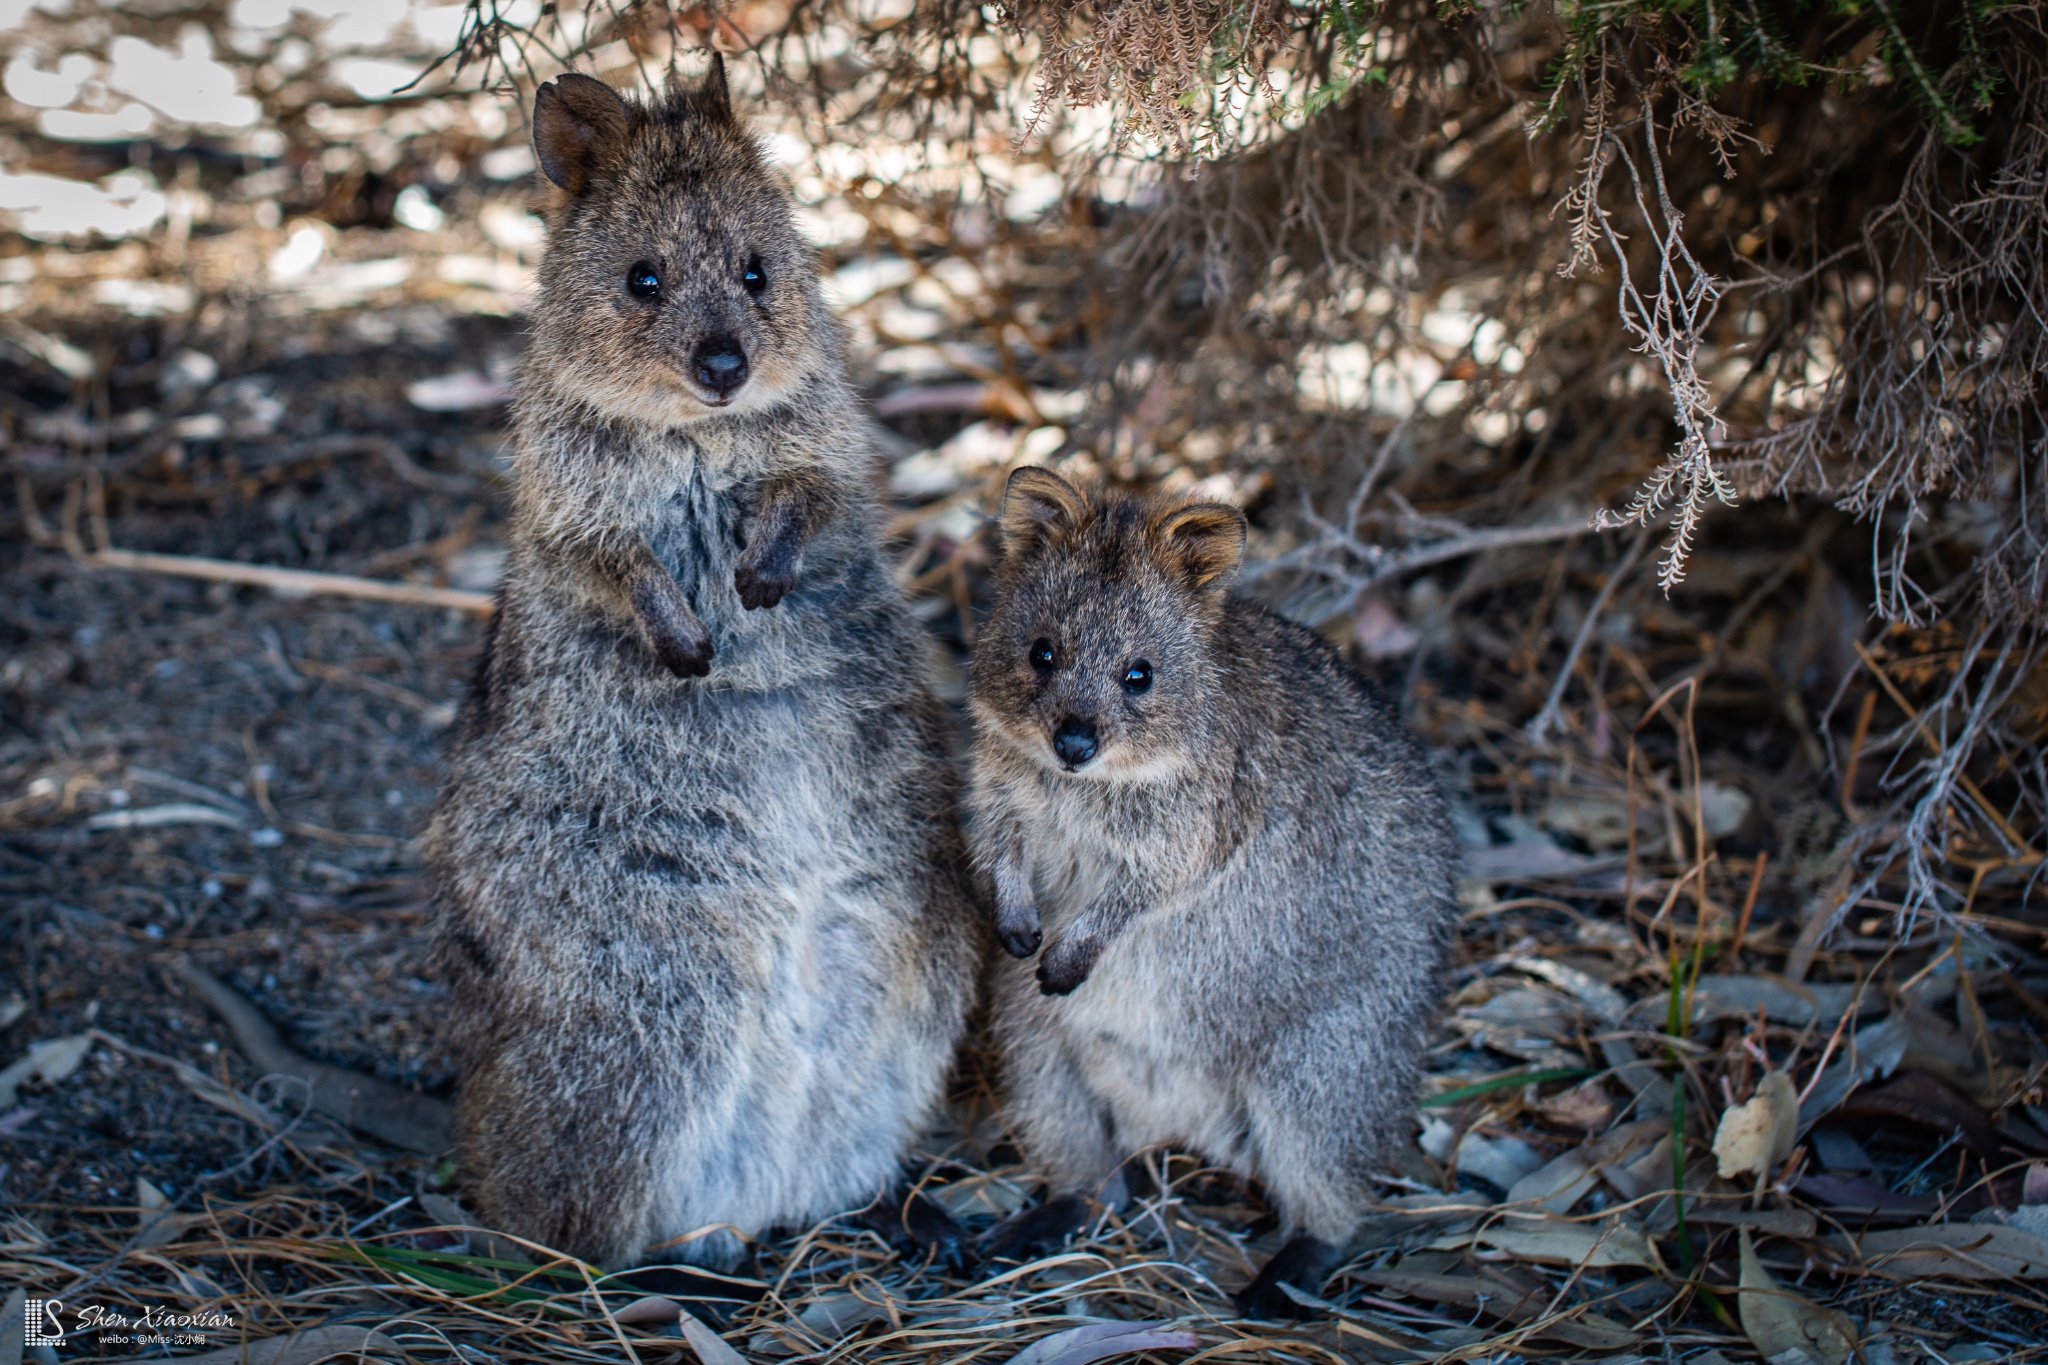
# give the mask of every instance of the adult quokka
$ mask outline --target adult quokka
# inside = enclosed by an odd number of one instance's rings
[[[467,1066],[455,1113],[460,1156],[477,1212],[492,1226],[608,1266],[657,1259],[730,1265],[741,1248],[731,1231],[675,1241],[719,1223],[744,1235],[861,1205],[884,1188],[940,1093],[978,971],[977,934],[940,714],[924,683],[927,646],[877,557],[863,420],[844,378],[838,339],[783,190],[731,109],[721,66],[703,86],[632,104],[592,77],[565,75],[538,90],[532,124],[549,232],[516,409],[514,513],[490,640],[429,835],[441,958],[455,993]]]
[[[1239,1298],[1245,1311],[1266,1317],[1293,1311],[1282,1281],[1313,1293],[1374,1195],[1370,1177],[1402,1126],[1454,912],[1455,841],[1443,802],[1418,751],[1358,676],[1321,637],[1227,591],[1241,558],[1246,524],[1237,508],[1084,493],[1048,471],[1024,467],[1011,476],[1000,516],[1004,548],[995,606],[976,643],[971,675],[974,855],[995,886],[997,936],[1016,961],[996,971],[992,1013],[1012,1119],[1027,1152],[1053,1179],[1051,1199],[996,1231],[998,1247],[1045,1242],[1086,1220],[1091,1198],[1118,1187],[1119,1163],[1141,1148],[1170,1141],[1264,1184],[1292,1237]]]

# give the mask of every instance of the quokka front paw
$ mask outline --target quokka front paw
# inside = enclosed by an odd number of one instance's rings
[[[775,553],[772,544],[768,553],[757,555],[750,551],[740,559],[735,571],[735,586],[743,606],[750,610],[773,608],[796,586],[797,566],[793,555]]]
[[[1021,960],[1027,960],[1039,950],[1043,940],[1042,932],[1035,926],[1025,927],[1004,924],[999,921],[997,928],[998,938],[1005,950],[1012,956]]]
[[[1028,898],[1020,901],[1004,898],[999,887],[995,925],[998,938],[1005,950],[1016,959],[1028,959],[1040,949],[1043,940],[1037,908]]]
[[[666,576],[648,576],[635,586],[631,597],[649,644],[659,663],[681,678],[703,677],[708,674],[714,651],[709,631]]]
[[[1066,996],[1084,982],[1092,971],[1101,951],[1100,939],[1084,938],[1078,940],[1066,939],[1056,943],[1044,953],[1036,973],[1041,994]]]
[[[654,651],[660,663],[679,678],[699,678],[707,675],[715,652],[708,631],[693,620],[694,631],[685,629],[655,629],[650,631]]]

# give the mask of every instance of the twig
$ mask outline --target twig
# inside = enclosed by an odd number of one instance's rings
[[[1860,658],[1915,727],[1919,736],[1934,754],[1941,754],[1944,749],[1929,730],[1919,711],[1910,704],[1861,640],[1852,641]],[[1968,775],[1957,772],[1956,781],[1982,811],[2025,857],[2035,856],[2033,848],[2027,839],[2018,833]]]
[[[1646,524],[1638,533],[1621,562],[1609,575],[1588,611],[1571,645],[1542,708],[1526,727],[1526,739],[1532,745],[1541,745],[1557,721],[1559,708],[1582,653],[1604,609],[1622,580],[1630,573],[1650,540],[1650,529]]]
[[[1736,929],[1727,952],[1727,959],[1731,965],[1739,965],[1739,953],[1754,911],[1769,855],[1767,850],[1759,852],[1753,865],[1752,874]]]
[[[1840,804],[1853,823],[1861,823],[1861,816],[1854,802],[1854,792],[1864,745],[1867,740],[1878,694],[1874,691],[1865,694],[1856,720],[1840,789]]]
[[[444,607],[488,616],[494,608],[492,595],[480,592],[188,556],[107,549],[77,557],[86,568],[153,573],[264,587],[286,595],[327,595],[353,597],[409,605]]]

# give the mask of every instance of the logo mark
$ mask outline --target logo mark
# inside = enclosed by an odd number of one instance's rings
[[[25,1341],[28,1346],[46,1345],[51,1346],[62,1344],[66,1335],[58,1316],[64,1305],[60,1300],[27,1299],[24,1304]]]

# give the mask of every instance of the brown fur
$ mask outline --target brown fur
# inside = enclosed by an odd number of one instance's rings
[[[870,455],[810,258],[793,228],[786,196],[727,107],[722,81],[632,106],[587,77],[562,77],[536,99],[536,152],[550,182],[549,240],[520,395],[512,542],[491,640],[429,836],[442,957],[453,981],[469,1067],[456,1112],[461,1158],[479,1213],[494,1226],[609,1265],[714,1224],[730,1229],[662,1249],[659,1259],[731,1262],[743,1235],[861,1205],[883,1187],[936,1100],[966,1010],[979,955],[939,711],[923,684],[924,642],[878,560],[869,499]],[[745,362],[745,383],[719,391],[698,364],[713,341]],[[628,287],[645,264],[661,278],[651,298]]]
[[[1136,1149],[1172,1141],[1267,1184],[1288,1227],[1332,1246],[1347,1237],[1372,1195],[1370,1176],[1407,1107],[1454,908],[1455,841],[1423,758],[1357,676],[1320,637],[1225,591],[1243,550],[1245,520],[1235,508],[1086,494],[1042,469],[1014,474],[1001,516],[1006,544],[995,609],[978,636],[970,686],[974,720],[973,845],[995,888],[998,936],[1014,956],[1039,958],[998,968],[993,1007],[1012,1115],[1030,1157],[1046,1166],[1060,1194],[1095,1194]]]

